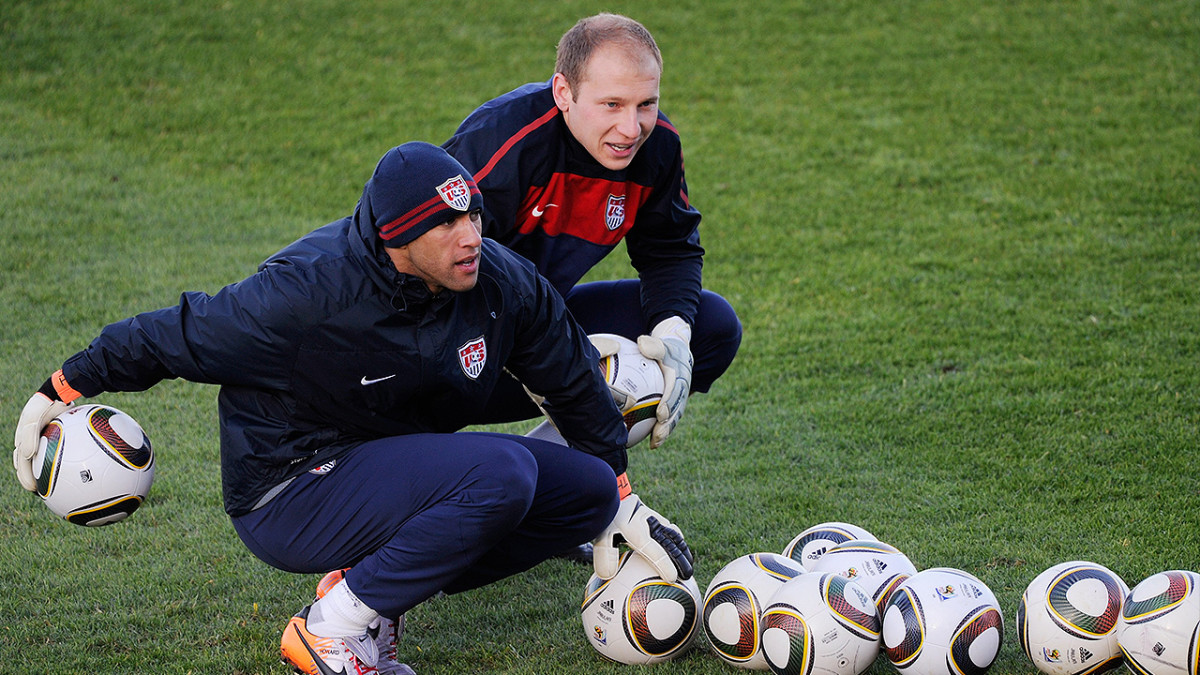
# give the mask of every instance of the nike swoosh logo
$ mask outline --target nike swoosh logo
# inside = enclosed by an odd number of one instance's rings
[[[532,209],[532,214],[535,218],[539,218],[545,213],[545,209],[558,206],[552,203],[546,205],[543,209],[536,206]]]
[[[332,670],[309,644],[297,627],[293,625],[292,627],[307,652],[321,675],[349,675],[344,667],[336,671]]]
[[[366,386],[388,380],[397,376],[393,374],[387,376],[373,379],[369,379],[364,375],[360,381],[360,385]]]

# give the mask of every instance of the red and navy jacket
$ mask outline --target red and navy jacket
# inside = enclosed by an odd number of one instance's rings
[[[468,117],[443,147],[471,172],[484,195],[484,233],[530,260],[560,293],[564,294],[624,238],[629,257],[641,280],[643,307],[649,327],[674,314],[693,324],[700,292],[703,249],[699,241],[700,213],[689,204],[679,134],[660,111],[656,127],[624,171],[612,171],[599,164],[572,135],[554,101],[549,81],[524,85],[481,106]]]
[[[278,486],[297,475],[335,460],[367,440],[416,433],[451,433],[473,423],[472,415],[486,405],[505,369],[547,399],[545,408],[574,447],[606,460],[618,475],[626,471],[626,428],[596,364],[596,352],[560,297],[527,261],[486,238],[482,243],[479,282],[469,291],[432,294],[421,279],[398,272],[383,249],[374,226],[358,212],[309,233],[267,260],[257,273],[214,294],[184,292],[178,305],[145,313],[108,325],[87,349],[67,359],[62,368],[66,381],[85,396],[114,391],[142,391],[165,379],[178,378],[221,385],[219,403],[223,492],[226,511],[235,517],[254,509]]]

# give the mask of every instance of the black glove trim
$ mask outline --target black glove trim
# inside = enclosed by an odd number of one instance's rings
[[[47,378],[45,382],[38,390],[38,392],[44,395],[52,401],[63,402],[54,386],[51,378]]]
[[[680,579],[686,580],[692,577],[694,572],[694,557],[679,531],[662,525],[657,518],[652,516],[647,519],[648,529],[651,538],[661,545],[670,558],[678,573]]]

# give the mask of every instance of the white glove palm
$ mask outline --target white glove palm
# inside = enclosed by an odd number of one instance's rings
[[[69,408],[69,404],[54,400],[39,392],[34,394],[26,404],[19,419],[14,438],[13,464],[16,471],[18,480],[23,488],[30,491],[36,491],[36,482],[32,468],[32,460],[37,451],[41,432],[49,422]]]
[[[670,582],[691,577],[693,573],[693,557],[680,531],[668,520],[643,504],[636,494],[629,494],[621,502],[617,513],[612,522],[593,543],[593,563],[596,575],[602,579],[611,579],[618,571],[620,556],[619,543],[625,542],[654,566],[660,576]]]
[[[664,442],[678,423],[684,411],[691,388],[693,359],[690,347],[691,327],[679,317],[671,317],[656,325],[650,334],[638,337],[638,347],[643,355],[659,363],[664,379],[664,392],[656,411],[657,421],[652,431],[651,448],[657,448]]]

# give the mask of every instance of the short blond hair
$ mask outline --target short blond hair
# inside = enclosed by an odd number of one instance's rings
[[[617,44],[631,51],[641,51],[653,57],[661,73],[662,65],[661,53],[651,33],[640,23],[626,16],[608,13],[602,13],[580,20],[564,34],[557,45],[555,71],[563,75],[572,92],[578,91],[578,87],[583,78],[588,62],[597,49],[608,44]]]

